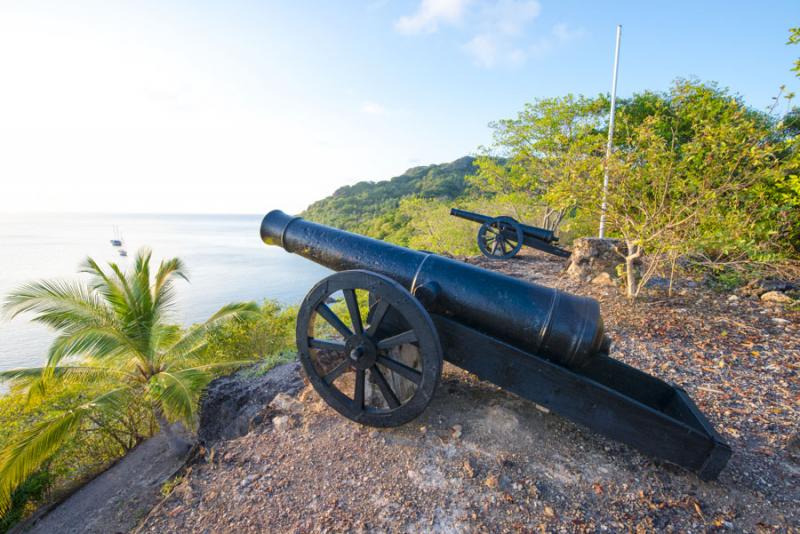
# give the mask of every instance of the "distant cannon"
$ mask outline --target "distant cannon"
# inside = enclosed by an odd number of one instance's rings
[[[401,425],[419,416],[433,398],[444,360],[605,435],[694,471],[703,479],[716,479],[732,452],[683,390],[609,357],[610,339],[605,335],[599,305],[594,299],[573,295],[426,252],[412,250],[307,221],[276,210],[265,215],[260,228],[262,240],[337,271],[311,288],[298,310],[296,334],[299,357],[311,383],[322,398],[339,413],[362,424],[381,427]]]
[[[492,217],[455,208],[451,208],[450,215],[481,224],[477,236],[477,243],[483,255],[491,259],[508,259],[514,257],[524,245],[561,257],[570,257],[570,252],[555,245],[558,240],[553,231],[541,228],[523,224],[508,216]]]

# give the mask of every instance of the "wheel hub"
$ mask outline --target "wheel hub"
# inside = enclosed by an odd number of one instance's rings
[[[377,357],[377,349],[374,343],[367,336],[361,335],[354,335],[346,341],[345,347],[345,351],[352,366],[357,369],[362,370],[368,369],[375,364]]]

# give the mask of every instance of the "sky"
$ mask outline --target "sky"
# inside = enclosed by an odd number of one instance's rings
[[[165,1],[0,0],[0,212],[262,213],[277,208],[294,213],[345,184],[391,178],[414,166],[451,161],[491,142],[490,121],[514,116],[527,101],[570,93],[593,95],[610,91],[616,24],[623,24],[618,93],[622,98],[643,90],[665,90],[676,77],[694,77],[730,88],[754,108],[767,109],[782,84],[800,91],[790,69],[800,47],[785,46],[789,27],[800,25],[800,1],[593,2],[530,0]]]

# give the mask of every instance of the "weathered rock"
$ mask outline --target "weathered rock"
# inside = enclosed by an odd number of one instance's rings
[[[786,304],[790,303],[794,300],[783,292],[777,291],[770,291],[761,295],[760,299],[765,302],[777,303]]]
[[[295,398],[285,393],[278,393],[269,405],[271,409],[281,412],[298,415],[302,413],[303,409],[303,404]]]
[[[292,419],[287,415],[281,415],[273,418],[272,423],[276,431],[281,432],[285,431],[292,427]]]
[[[800,460],[800,433],[796,433],[787,441],[786,450],[789,455],[794,459]]]
[[[764,278],[751,281],[739,291],[744,295],[751,296],[761,296],[767,293],[774,292],[784,292],[793,290],[798,288],[798,284],[796,284],[787,280],[776,278]]]
[[[601,272],[601,273],[594,277],[591,281],[592,284],[604,286],[614,286],[615,282],[609,273],[605,272]]]
[[[264,410],[278,393],[296,394],[303,386],[299,361],[278,366],[261,376],[248,376],[247,370],[216,379],[209,384],[201,402],[198,437],[201,442],[207,445],[222,439],[232,439],[246,434],[254,427],[262,422]]]
[[[620,240],[612,239],[588,238],[578,238],[573,243],[573,250],[567,270],[568,275],[574,278],[584,279],[588,277],[592,279],[602,272],[606,273],[612,278],[617,276],[617,265],[624,263],[624,245]]]

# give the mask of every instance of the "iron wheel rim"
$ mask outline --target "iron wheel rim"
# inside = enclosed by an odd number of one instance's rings
[[[430,402],[440,379],[443,359],[441,344],[434,323],[425,309],[406,289],[392,279],[368,271],[354,270],[336,273],[320,281],[305,297],[297,317],[296,338],[300,360],[312,385],[324,400],[339,413],[356,422],[377,427],[397,426],[409,422],[421,414]],[[411,367],[389,355],[388,351],[403,344],[416,345],[419,351],[419,367]],[[391,309],[404,320],[408,329],[390,336],[381,336],[379,328]],[[407,398],[399,398],[386,379],[387,369],[414,384],[413,394]],[[329,297],[340,291],[344,294],[350,320],[342,320],[327,304]],[[337,331],[341,338],[336,340],[316,338],[312,335],[316,319],[321,319]],[[387,407],[368,406],[365,397],[367,376],[376,385]],[[366,291],[372,298],[368,300],[373,307],[366,317],[359,311],[356,290]],[[341,390],[337,382],[338,377],[354,372],[352,396]],[[321,368],[320,355],[329,356],[332,352],[340,356],[334,367]],[[351,319],[358,314],[358,324]],[[359,357],[354,358],[353,350]]]

